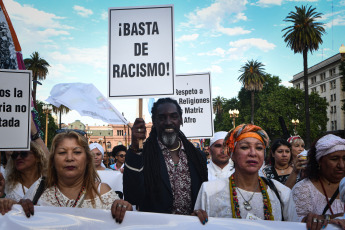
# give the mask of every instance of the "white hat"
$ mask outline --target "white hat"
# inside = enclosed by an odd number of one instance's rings
[[[104,150],[102,146],[100,144],[96,143],[91,143],[89,146],[89,147],[91,151],[96,148],[101,152],[104,157]]]
[[[222,131],[218,131],[220,132],[216,132],[213,137],[214,138],[211,138],[210,142],[210,146],[211,146],[217,141],[222,139],[226,139],[225,138],[228,133],[229,132]]]
[[[324,136],[318,140],[315,146],[316,148],[316,157],[317,161],[319,161],[321,157],[322,157],[335,152],[338,151],[344,151],[345,149],[345,139],[339,137],[332,134],[327,134],[329,135]]]

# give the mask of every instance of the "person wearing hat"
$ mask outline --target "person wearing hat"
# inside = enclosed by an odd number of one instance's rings
[[[208,180],[210,181],[220,179],[227,178],[234,172],[233,163],[228,154],[224,153],[224,148],[223,143],[225,138],[227,134],[227,132],[223,131],[218,131],[220,132],[216,132],[212,139],[210,141],[210,148],[211,162],[207,165],[208,169]]]
[[[91,143],[89,146],[90,149],[92,154],[94,155],[94,161],[95,169],[98,170],[109,170],[111,169],[107,169],[103,163],[104,151],[103,147],[99,144],[97,143]]]

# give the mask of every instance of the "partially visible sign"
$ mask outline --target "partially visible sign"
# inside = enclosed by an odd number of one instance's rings
[[[32,73],[31,71],[15,70],[7,70],[1,69],[0,72],[0,128],[0,151],[19,150],[30,150],[30,138],[31,116],[31,83]]]
[[[175,99],[177,100],[183,111],[183,125],[181,129],[187,138],[199,139],[202,138],[210,138],[213,136],[214,130],[212,110],[211,81],[210,73],[193,73],[195,74],[176,75],[176,82]]]
[[[169,95],[174,95],[174,26],[173,13],[173,5],[163,5],[162,6],[119,8],[109,8],[109,67],[108,95],[110,98],[121,97],[149,97]]]

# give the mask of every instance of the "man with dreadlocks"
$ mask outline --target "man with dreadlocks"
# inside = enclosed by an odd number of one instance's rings
[[[198,194],[199,189],[202,183],[207,180],[208,175],[205,155],[194,147],[180,130],[182,123],[182,110],[177,101],[170,98],[161,98],[153,105],[152,112],[152,116],[153,126],[149,136],[143,146],[143,149],[139,149],[139,140],[146,139],[146,129],[144,119],[137,118],[132,128],[132,144],[127,152],[123,180],[123,189],[125,199],[136,206],[141,211],[177,214],[189,215],[193,212],[193,208]],[[195,215],[201,215],[196,212]]]

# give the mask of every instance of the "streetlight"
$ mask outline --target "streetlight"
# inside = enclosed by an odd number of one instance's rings
[[[297,118],[296,120],[292,119],[291,121],[294,126],[294,134],[296,137],[297,133],[297,129],[296,131],[297,125],[299,125],[299,121]]]
[[[239,116],[239,112],[236,108],[235,110],[229,110],[230,119],[231,118],[233,118],[233,127],[235,128],[236,127],[235,124],[235,119]]]
[[[91,136],[93,132],[91,130],[87,130],[86,134],[87,132],[87,137],[89,138],[87,138],[90,143],[90,136]]]
[[[52,109],[52,107],[49,103],[49,106],[48,104],[44,104],[42,108],[43,108],[43,113],[47,114],[46,115],[46,124],[45,139],[45,144],[47,147],[48,131],[48,115],[51,111]]]

